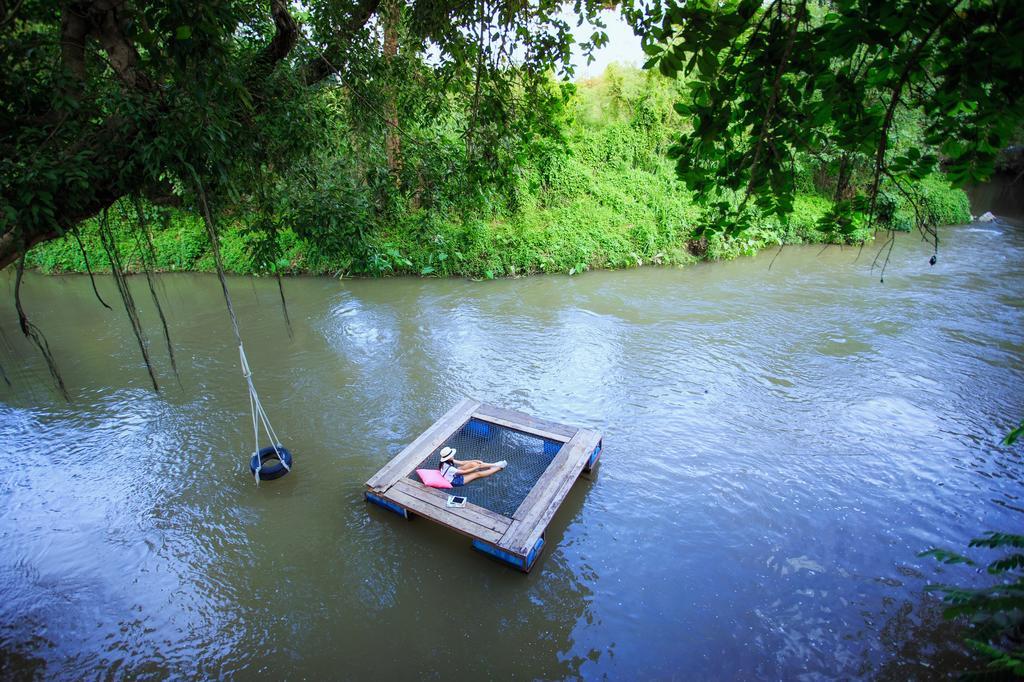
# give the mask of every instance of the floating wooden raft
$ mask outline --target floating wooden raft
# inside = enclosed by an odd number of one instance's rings
[[[544,546],[546,528],[582,471],[591,471],[600,457],[602,441],[599,433],[535,418],[523,413],[463,399],[367,481],[366,500],[409,518],[414,515],[424,517],[470,537],[474,548],[525,572],[530,572]],[[471,419],[529,434],[562,445],[513,515],[509,517],[471,503],[459,509],[446,506],[449,494],[458,494],[461,489],[437,490],[409,477],[432,453],[467,424]]]

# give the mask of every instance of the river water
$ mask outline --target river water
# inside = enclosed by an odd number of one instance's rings
[[[26,276],[25,308],[47,336],[72,395],[71,405],[57,398],[41,360],[15,326],[10,272],[0,279],[0,359],[12,385],[0,385],[0,437],[10,450],[0,481],[0,666],[4,673],[83,679],[143,677],[528,679],[572,677],[719,679],[935,676],[962,663],[956,629],[943,624],[927,583],[944,579],[977,583],[986,577],[915,556],[932,545],[960,549],[983,530],[1024,528],[1022,452],[998,444],[1024,411],[1024,230],[993,223],[945,229],[937,266],[928,267],[929,248],[913,235],[898,237],[883,285],[869,267],[879,244],[864,250],[806,247],[725,263],[496,281],[290,279],[285,283],[295,338],[285,333],[274,281],[230,280],[256,385],[278,432],[296,455],[293,473],[256,487],[246,465],[252,445],[247,398],[216,278],[203,275],[166,275],[158,279],[181,371],[180,387],[171,375],[144,279],[132,279],[163,387],[151,390],[123,309],[103,310],[83,277]],[[363,482],[463,395],[604,432],[605,449],[597,478],[578,483],[548,530],[548,548],[531,575],[524,576],[471,551],[467,539],[423,521],[408,522],[362,501]],[[114,283],[101,277],[100,292],[115,304]]]

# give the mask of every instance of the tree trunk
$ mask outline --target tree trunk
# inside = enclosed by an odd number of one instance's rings
[[[397,187],[399,185],[402,166],[401,141],[399,134],[399,124],[396,87],[392,79],[385,96],[385,148],[389,170]],[[401,7],[398,0],[381,0],[381,15],[384,34],[383,53],[389,72],[393,76],[393,64],[398,52],[398,35],[401,16]]]

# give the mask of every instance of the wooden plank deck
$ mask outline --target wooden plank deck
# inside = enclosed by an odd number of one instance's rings
[[[551,421],[539,419],[518,411],[482,404],[477,409],[473,416],[484,421],[488,421],[512,429],[521,431],[559,442],[566,442],[574,436],[578,430],[577,428],[556,423]]]
[[[420,516],[430,519],[473,538],[479,538],[491,543],[497,543],[506,532],[511,521],[482,507],[468,503],[464,508],[455,508],[447,507],[448,494],[423,485],[410,479],[402,479],[386,492],[386,497]]]
[[[600,442],[600,435],[595,431],[581,429],[560,451],[528,496],[513,515],[513,519],[519,522],[514,529],[510,527],[498,544],[514,554],[527,554],[541,536],[587,463],[590,455]]]
[[[601,441],[601,434],[589,429],[581,429],[535,418],[525,414],[464,399],[450,410],[366,482],[368,499],[376,498],[397,506],[398,510],[424,517],[472,538],[474,547],[528,572],[543,546],[543,536],[548,525]],[[564,444],[511,518],[470,503],[462,508],[447,507],[448,494],[458,494],[458,490],[436,490],[408,477],[411,472],[432,452],[460,429],[471,418],[529,433]]]
[[[464,398],[404,449],[370,479],[365,485],[375,492],[384,492],[399,480],[409,475],[416,466],[467,422],[474,412],[481,404],[476,401]]]

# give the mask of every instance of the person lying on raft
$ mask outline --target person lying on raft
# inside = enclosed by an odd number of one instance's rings
[[[471,460],[461,461],[455,459],[456,449],[448,447],[441,449],[439,468],[442,475],[455,487],[462,486],[475,480],[493,475],[507,466],[507,462],[503,460],[496,463],[486,463],[480,460]]]

